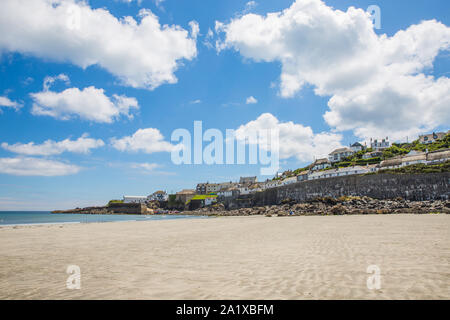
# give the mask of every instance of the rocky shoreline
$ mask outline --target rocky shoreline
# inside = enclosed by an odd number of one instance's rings
[[[220,204],[206,208],[202,208],[194,211],[184,211],[183,214],[190,215],[225,216],[250,216],[255,215],[276,216],[294,216],[349,215],[380,214],[420,214],[439,213],[450,214],[450,200],[416,201],[410,201],[399,198],[391,200],[379,200],[366,197],[342,197],[337,199],[331,198],[318,198],[310,201],[299,203],[288,199],[284,200],[282,204],[262,207],[241,208],[232,210],[225,210],[224,206]]]
[[[416,214],[439,213],[450,214],[450,200],[412,201],[406,200],[399,198],[388,200],[380,200],[367,197],[351,197],[329,198],[319,198],[305,202],[297,202],[290,199],[283,200],[281,204],[268,206],[256,207],[249,207],[227,210],[222,203],[215,204],[211,206],[191,211],[174,211],[163,209],[155,202],[145,205],[130,204],[129,206],[121,205],[98,207],[77,208],[70,210],[56,210],[51,213],[76,214],[132,214],[151,215],[156,214],[214,216],[251,216],[255,215],[276,216],[346,215],[383,214],[405,214],[412,213]]]

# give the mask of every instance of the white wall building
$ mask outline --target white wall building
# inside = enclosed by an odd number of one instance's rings
[[[353,166],[355,167],[350,167],[334,169],[323,171],[311,173],[309,176],[309,180],[313,180],[320,179],[336,177],[352,175],[356,175],[368,173],[373,171],[373,167],[365,166]]]
[[[370,143],[371,147],[374,151],[381,151],[390,147],[390,143],[388,139],[388,137],[385,138],[387,139],[382,139],[381,141],[376,139],[374,140],[370,139]]]
[[[207,206],[211,205],[217,201],[217,199],[212,197],[208,197],[204,199],[204,205]]]
[[[334,162],[339,162],[343,160],[343,158],[345,158],[352,155],[355,152],[348,148],[344,147],[346,148],[340,148],[335,150],[329,154],[328,160],[333,163]]]
[[[353,152],[357,153],[355,152],[361,151],[365,148],[364,147],[361,143],[357,142],[356,142],[351,145],[350,144],[350,148]]]
[[[323,158],[321,159],[317,159],[311,166],[311,171],[321,170],[326,168],[331,167],[331,165],[327,158]]]
[[[168,194],[164,191],[157,191],[147,197],[149,201],[168,201]]]
[[[220,197],[231,197],[232,195],[233,194],[231,189],[225,189],[220,191],[216,194]]]
[[[262,189],[267,189],[279,187],[281,184],[280,180],[270,180],[265,182],[264,182],[262,187],[264,188]]]
[[[287,185],[295,183],[297,183],[297,178],[295,175],[294,177],[290,177],[283,180],[281,182],[282,185]]]
[[[310,171],[302,171],[304,172],[300,172],[296,178],[297,178],[297,181],[307,181],[309,178]]]
[[[146,203],[148,201],[148,197],[144,196],[124,196],[123,198],[123,202],[126,203]]]

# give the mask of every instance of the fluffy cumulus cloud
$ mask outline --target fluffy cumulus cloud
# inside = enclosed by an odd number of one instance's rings
[[[17,111],[19,109],[23,106],[22,104],[15,101],[10,100],[8,97],[4,96],[0,96],[0,114],[2,111],[2,107],[7,108],[11,108]]]
[[[255,104],[259,101],[257,99],[252,96],[248,97],[246,100],[246,104]]]
[[[425,21],[398,32],[391,37],[375,34],[370,15],[363,10],[351,7],[346,11],[335,10],[319,0],[297,0],[287,9],[262,16],[255,14],[247,14],[232,20],[227,24],[216,22],[216,31],[224,36],[217,44],[218,51],[233,47],[244,57],[259,62],[281,62],[280,93],[282,97],[292,97],[306,85],[312,85],[317,95],[330,97],[328,104],[329,110],[324,116],[327,123],[337,130],[353,130],[359,137],[382,136],[390,135],[394,139],[412,136],[450,122],[450,79],[446,77],[436,78],[426,73],[433,67],[433,61],[441,51],[450,49],[450,28],[435,20]]]
[[[88,154],[91,150],[104,146],[104,142],[100,139],[95,139],[89,138],[86,134],[75,140],[66,139],[58,142],[52,140],[48,140],[41,144],[36,144],[33,142],[25,143],[27,144],[18,143],[11,145],[7,143],[2,143],[1,146],[4,149],[16,153],[29,156],[34,155],[39,155],[43,156],[56,155],[66,152],[79,153]]]
[[[57,61],[72,63],[83,68],[98,65],[117,77],[126,85],[134,87],[153,89],[165,83],[176,83],[177,79],[174,74],[183,59],[190,60],[197,56],[195,36],[199,26],[191,23],[194,36],[179,26],[161,25],[157,16],[147,9],[142,9],[137,20],[129,16],[118,19],[105,8],[92,9],[86,1],[66,0],[1,0],[0,8],[0,51],[18,52]]]
[[[116,119],[122,115],[131,118],[130,110],[139,108],[137,100],[126,96],[114,94],[111,98],[105,95],[104,90],[90,86],[81,90],[78,88],[69,88],[61,92],[57,92],[48,90],[44,90],[41,92],[30,94],[33,100],[32,114],[42,116],[50,116],[62,120],[68,120],[75,117],[86,120],[103,123],[111,123]]]
[[[332,150],[341,146],[341,142],[342,136],[338,134],[328,133],[314,133],[311,127],[306,127],[300,124],[295,123],[291,121],[287,122],[281,122],[273,115],[269,113],[264,113],[254,120],[240,126],[236,131],[236,138],[242,141],[246,139],[248,143],[252,144],[259,143],[260,147],[272,150],[271,146],[279,145],[279,153],[280,159],[285,159],[295,157],[300,161],[311,161],[315,158],[325,157]],[[279,143],[270,145],[261,133],[259,139],[255,140],[251,138],[256,136],[262,132],[268,132],[265,130],[277,130],[279,135]]]
[[[143,152],[150,154],[150,153],[163,152],[170,152],[176,148],[177,146],[170,143],[164,140],[164,137],[158,129],[152,128],[138,129],[132,136],[127,136],[119,139],[115,138],[111,139],[111,145],[116,149],[120,151]]]
[[[0,158],[0,174],[5,174],[21,176],[61,176],[75,174],[79,172],[82,169],[78,166],[58,161],[45,159],[26,157],[19,157],[17,158]]]

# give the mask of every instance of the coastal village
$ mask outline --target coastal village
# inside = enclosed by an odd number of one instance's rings
[[[416,140],[410,143],[395,143],[391,144],[388,137],[384,139],[370,139],[369,144],[356,142],[347,147],[340,148],[330,152],[327,158],[317,159],[306,167],[279,173],[274,177],[265,181],[259,182],[256,176],[250,177],[241,177],[238,182],[231,181],[214,183],[208,182],[198,183],[194,189],[184,189],[170,195],[165,191],[159,190],[147,196],[133,196],[125,195],[122,200],[113,200],[109,202],[149,204],[153,202],[167,202],[169,207],[176,208],[193,207],[189,205],[195,203],[195,208],[208,207],[227,198],[261,192],[265,190],[307,181],[354,175],[374,174],[391,170],[401,170],[409,167],[420,166],[430,166],[442,164],[450,160],[450,131],[445,132],[435,132],[421,136]]]

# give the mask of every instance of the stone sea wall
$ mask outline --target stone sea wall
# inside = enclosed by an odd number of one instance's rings
[[[290,199],[300,202],[325,197],[337,198],[343,196],[353,196],[368,197],[376,199],[394,199],[399,197],[408,200],[414,201],[437,200],[446,200],[450,198],[450,173],[405,174],[381,174],[340,177],[301,182],[248,195],[232,199],[226,199],[224,204],[228,208],[235,208],[253,206],[260,206],[280,204],[283,200]]]

